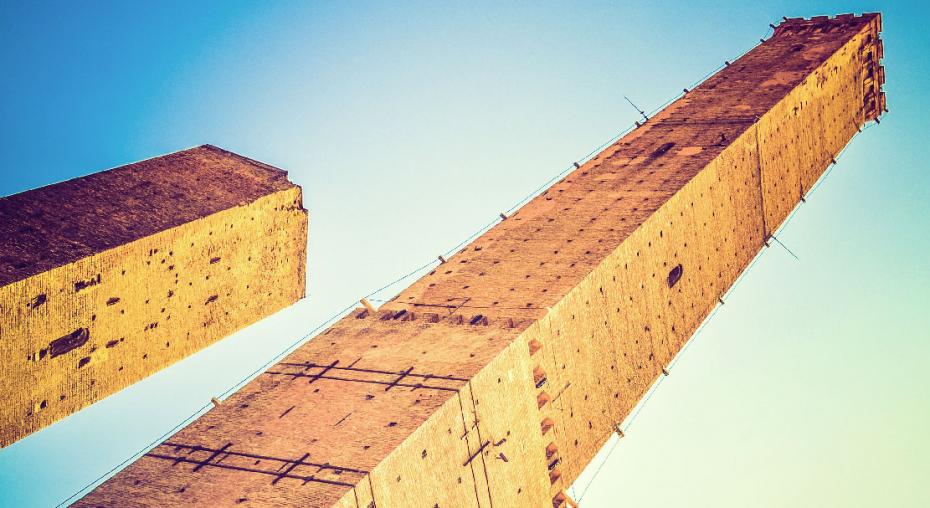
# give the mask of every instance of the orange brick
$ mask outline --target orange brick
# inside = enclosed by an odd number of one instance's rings
[[[137,381],[243,327],[300,299],[304,294],[307,216],[301,205],[301,191],[279,169],[206,145],[0,199],[0,360],[3,366],[0,382],[0,445],[7,445]]]
[[[623,420],[838,152],[862,124],[879,116],[884,103],[878,69],[878,14],[782,22],[772,38],[740,58],[557,183],[373,313],[361,308],[306,344],[230,398],[87,495],[78,506],[214,505],[371,507],[376,506],[561,506],[571,504],[564,492]]]

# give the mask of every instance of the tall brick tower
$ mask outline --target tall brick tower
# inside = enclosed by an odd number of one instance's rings
[[[292,303],[304,296],[307,215],[301,204],[301,189],[287,180],[285,171],[206,145],[0,199],[0,446],[5,446],[135,382],[237,330]]]
[[[358,309],[255,379],[227,401],[189,425],[79,501],[79,506],[262,506],[367,507],[560,506],[567,503],[563,490],[572,483],[731,285],[858,129],[881,114],[884,106],[880,15],[785,20],[770,38],[590,160],[377,310]]]

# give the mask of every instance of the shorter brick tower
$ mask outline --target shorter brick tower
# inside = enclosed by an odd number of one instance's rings
[[[0,199],[0,414],[0,446],[7,445],[129,385],[304,297],[307,220],[300,188],[289,181],[286,172],[209,145],[190,149],[10,196]]]

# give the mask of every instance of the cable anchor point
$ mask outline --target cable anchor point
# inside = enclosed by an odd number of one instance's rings
[[[619,439],[625,437],[625,434],[619,422],[614,425],[614,431],[617,435]]]
[[[374,315],[377,311],[377,309],[366,299],[368,298],[363,298],[359,301],[365,309],[371,314]]]

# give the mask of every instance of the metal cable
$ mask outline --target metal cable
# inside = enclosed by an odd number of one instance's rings
[[[280,359],[298,348],[311,338],[324,327],[345,315],[357,306],[357,302],[353,302],[320,323],[221,394],[221,400],[242,387]],[[199,408],[186,418],[134,454],[115,466],[56,505],[59,508],[69,502],[82,493],[97,485],[162,442],[168,437],[210,409],[212,402],[208,402]],[[550,186],[555,181],[576,169],[583,163],[639,126],[634,124],[623,130],[581,158],[574,164],[559,172],[507,210],[508,216]],[[371,297],[431,267],[438,260],[434,259],[367,294],[366,298]],[[666,376],[664,375],[657,380],[629,418],[623,432],[629,429],[642,409],[658,388]],[[669,370],[673,367],[708,322],[720,308],[719,304],[712,311],[669,365]],[[450,255],[504,219],[496,218],[489,223],[443,254]],[[578,498],[579,503],[610,457],[619,442],[617,438]],[[725,295],[729,295],[761,256],[761,250],[747,268],[741,273]],[[684,95],[679,93],[649,113],[650,117]],[[714,69],[691,85],[689,91],[727,65],[721,65]],[[832,170],[835,163],[830,168],[807,193],[808,197],[820,186]],[[793,216],[796,208],[778,229],[782,229]],[[756,47],[758,44],[740,54],[735,60],[740,58]],[[861,133],[876,124],[872,123],[862,129]],[[837,160],[844,153],[845,149],[835,156]]]

